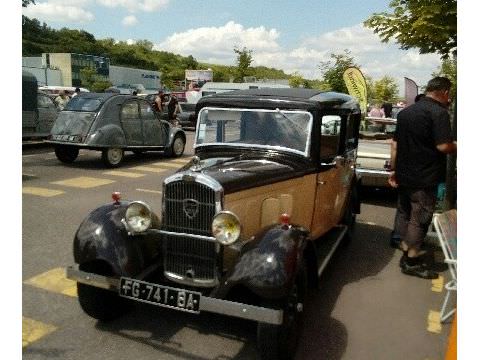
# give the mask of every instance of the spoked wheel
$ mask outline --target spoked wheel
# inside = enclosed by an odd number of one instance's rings
[[[59,160],[64,163],[71,163],[75,161],[78,156],[79,152],[79,149],[75,147],[65,146],[56,146],[55,149],[55,154],[58,160]]]
[[[166,150],[165,152],[167,156],[172,157],[179,157],[183,154],[185,147],[185,141],[183,137],[179,135],[176,135],[172,143],[171,147]]]
[[[118,167],[123,160],[124,156],[124,150],[120,148],[110,148],[102,151],[102,160],[105,164],[106,166],[111,167]]]
[[[287,298],[273,307],[278,309],[283,309],[283,323],[279,325],[268,324],[264,323],[258,323],[257,330],[257,345],[261,360],[291,360],[294,358],[303,322],[303,310],[306,288],[306,277],[304,267],[301,271]],[[272,307],[268,303],[265,307]]]

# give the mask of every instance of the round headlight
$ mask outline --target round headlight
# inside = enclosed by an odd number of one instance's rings
[[[237,216],[231,212],[223,211],[216,214],[213,219],[212,224],[212,232],[217,241],[223,245],[231,245],[239,239],[241,230],[240,222]]]
[[[125,218],[126,223],[130,231],[136,233],[143,232],[150,228],[152,221],[152,214],[150,209],[145,203],[138,201],[129,204],[126,211]]]

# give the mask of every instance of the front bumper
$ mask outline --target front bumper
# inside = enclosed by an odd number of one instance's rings
[[[283,324],[283,310],[276,310],[245,304],[205,296],[201,296],[199,310],[209,312],[250,320],[277,325]],[[82,271],[73,266],[66,267],[66,278],[88,285],[112,291],[119,292],[120,279],[111,277],[104,276]]]

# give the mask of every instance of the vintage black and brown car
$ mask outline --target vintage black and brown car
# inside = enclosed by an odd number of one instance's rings
[[[77,158],[80,149],[98,150],[102,152],[102,159],[107,167],[118,167],[124,159],[124,151],[131,151],[138,154],[148,151],[164,151],[167,156],[177,157],[183,154],[186,141],[185,131],[171,125],[168,121],[162,120],[147,101],[135,96],[112,93],[80,93],[69,101],[62,112],[58,116],[53,127],[48,141],[54,145],[56,157],[64,163],[71,163]]]
[[[121,200],[116,192],[113,201],[92,211],[81,224],[74,238],[74,258],[76,265],[67,268],[67,277],[77,281],[79,303],[86,313],[99,320],[109,320],[127,311],[132,300],[197,314],[205,311],[258,321],[258,349],[262,359],[289,359],[294,356],[307,286],[315,286],[320,275],[342,239],[350,237],[360,208],[355,171],[355,162],[361,114],[357,102],[349,95],[306,89],[256,89],[217,94],[200,99],[197,108],[198,119],[194,146],[195,154],[191,162],[163,181],[161,214],[154,214],[150,205],[140,200]]]

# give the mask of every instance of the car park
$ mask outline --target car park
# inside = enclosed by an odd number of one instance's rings
[[[125,150],[140,154],[149,151],[164,151],[167,156],[176,157],[183,155],[186,140],[186,136],[184,131],[161,119],[148,102],[135,96],[112,93],[81,93],[69,101],[63,110],[59,114],[51,131],[48,142],[54,146],[56,157],[64,163],[71,163],[77,158],[80,149],[87,149],[101,151],[103,161],[107,167],[118,167],[124,159]]]
[[[360,131],[360,138],[357,157],[356,171],[362,186],[384,188],[389,187],[388,180],[391,162],[390,150],[391,140],[396,127],[396,120],[388,118],[378,118],[366,117],[364,130]]]
[[[351,239],[356,214],[360,212],[355,171],[355,158],[358,144],[360,109],[355,98],[344,94],[307,89],[254,89],[213,95],[200,99],[197,105],[198,116],[194,147],[195,155],[190,162],[163,181],[161,214],[153,213],[152,206],[140,200],[122,200],[119,193],[112,194],[113,201],[92,211],[79,226],[74,239],[74,266],[67,267],[67,278],[77,281],[79,306],[89,315],[100,320],[110,320],[125,313],[131,306],[131,300],[195,314],[206,311],[256,321],[258,350],[261,359],[292,359],[300,332],[303,308],[309,286],[315,287],[320,276],[342,240]]]

